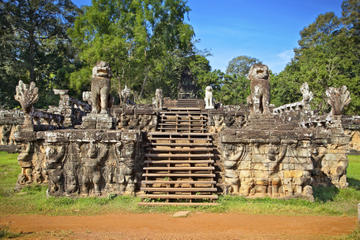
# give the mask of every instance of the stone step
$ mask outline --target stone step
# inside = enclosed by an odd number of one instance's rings
[[[160,157],[158,158],[164,157],[168,157],[181,158],[186,157],[190,158],[209,157],[214,157],[214,154],[181,154],[174,154],[168,153],[170,154],[162,153],[157,153],[159,154],[152,153],[148,153],[144,155],[146,156],[145,157],[151,158],[156,157]]]
[[[190,119],[184,120],[168,119],[162,119],[162,122],[167,123],[171,123],[175,122],[174,123],[178,122],[182,123],[181,122],[206,122],[208,121],[205,119]]]
[[[166,143],[153,143],[151,142],[147,145],[156,146],[172,146],[176,147],[181,146],[185,147],[194,146],[213,146],[213,144],[211,143],[170,143],[172,142]]]
[[[187,170],[192,171],[209,170],[213,170],[216,168],[212,167],[144,167],[143,169],[148,171],[150,170],[155,171],[159,170],[174,171],[182,171]]]
[[[148,132],[148,136],[167,136],[171,137],[178,136],[182,137],[183,136],[202,136],[207,137],[205,136],[210,136],[213,134],[209,133],[186,133],[170,132],[165,132],[167,133],[159,132]]]
[[[202,185],[209,184],[216,184],[216,181],[202,181],[204,180],[195,181],[191,180],[193,181],[179,180],[180,181],[173,180],[175,181],[169,180],[144,180],[140,183],[145,184],[204,184]]]
[[[186,141],[189,143],[193,142],[194,144],[194,145],[202,143],[205,141],[206,141],[206,143],[212,144],[212,140],[210,137],[202,138],[203,137],[195,138],[180,138],[182,137],[177,138],[173,137],[175,138],[156,137],[148,137],[148,140],[153,141],[161,141],[161,143],[165,141],[172,142],[177,141],[177,143],[181,142]],[[165,134],[168,132],[162,132]],[[153,143],[152,141],[151,143]]]
[[[162,115],[204,115],[204,116],[208,114],[206,113],[205,113],[198,111],[160,111],[158,112]]]
[[[170,132],[182,130],[191,132],[192,131],[207,131],[207,128],[205,127],[200,126],[182,127],[178,126],[170,127],[171,126],[163,127],[161,126],[157,128],[158,130],[159,131],[164,130],[168,130]]]
[[[182,188],[183,187],[175,188],[158,188],[148,187],[145,187],[141,188],[141,191],[154,192],[216,192],[217,190],[217,188]]]
[[[189,133],[187,132],[196,133],[204,133],[208,131],[205,129],[179,129],[173,128],[169,129],[165,128],[166,129],[161,128],[156,130],[159,131],[166,133],[167,132],[171,132],[169,131],[173,132],[175,131],[181,133]]]
[[[138,196],[143,199],[143,198],[162,199],[218,199],[218,196],[216,195],[194,195],[170,194],[145,194]]]
[[[152,152],[212,152],[214,149],[212,147],[204,148],[199,147],[191,148],[163,148],[155,147],[157,148],[149,147],[148,146],[148,150]]]
[[[173,123],[159,123],[158,125],[166,127],[164,126],[172,126],[187,127],[206,127],[206,124],[178,124],[175,122]]]
[[[206,173],[202,174],[196,173],[143,173],[143,177],[164,177],[162,178],[171,177],[203,177],[210,178],[215,177],[215,174]]]
[[[172,111],[201,111],[201,108],[197,107],[169,107],[165,110]]]
[[[214,163],[214,160],[145,160],[144,163],[149,164],[199,164]]]
[[[141,202],[137,204],[140,206],[216,206],[220,205],[218,203],[202,202]]]

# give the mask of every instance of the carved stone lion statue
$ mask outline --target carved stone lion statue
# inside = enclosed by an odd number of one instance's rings
[[[110,87],[111,70],[108,63],[104,62],[105,61],[101,61],[96,64],[92,71],[91,92],[92,113],[98,114],[99,113],[104,114],[108,113],[109,99],[109,94],[111,86]]]
[[[250,68],[248,76],[250,83],[251,95],[247,97],[247,102],[250,107],[250,114],[269,114],[270,112],[269,108],[270,96],[269,70],[267,66],[262,64],[255,64]]]

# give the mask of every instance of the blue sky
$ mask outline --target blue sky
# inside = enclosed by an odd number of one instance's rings
[[[195,31],[196,37],[199,41],[196,45],[198,49],[202,50],[206,49],[212,54],[208,58],[213,69],[219,69],[225,72],[228,62],[233,58],[241,55],[245,55],[257,58],[269,67],[274,73],[279,73],[291,59],[293,55],[293,49],[298,46],[297,43],[300,37],[299,32],[306,26],[314,22],[316,18],[319,14],[331,11],[336,13],[339,17],[341,14],[341,4],[342,0],[221,0],[189,0],[188,3],[191,9],[188,22],[192,25]],[[91,4],[91,0],[72,0],[78,6]]]

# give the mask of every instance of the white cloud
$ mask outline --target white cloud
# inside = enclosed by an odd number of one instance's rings
[[[279,60],[282,60],[285,64],[289,62],[291,62],[289,61],[293,58],[294,54],[293,50],[286,50],[282,52],[278,54],[277,53],[277,57],[281,59]]]
[[[274,73],[280,73],[291,60],[293,58],[294,54],[293,50],[286,50],[276,54],[274,55],[276,56],[268,56],[265,60],[264,58],[264,63],[268,65],[269,67],[273,72]]]

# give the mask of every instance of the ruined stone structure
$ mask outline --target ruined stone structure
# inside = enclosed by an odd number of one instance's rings
[[[52,107],[47,111],[34,110],[32,105],[37,99],[35,86],[19,83],[17,98],[23,106],[23,112],[0,112],[1,141],[3,145],[11,144],[20,149],[18,161],[22,171],[18,179],[18,188],[33,183],[48,183],[48,194],[52,196],[105,196],[109,194],[138,194],[143,200],[143,205],[176,204],[213,204],[220,194],[230,194],[252,197],[290,198],[297,197],[313,200],[313,189],[319,186],[334,186],[342,188],[347,186],[346,171],[348,161],[346,155],[351,147],[357,147],[356,143],[349,143],[354,139],[359,139],[360,117],[342,116],[343,108],[351,101],[345,86],[339,89],[331,88],[327,91],[328,101],[332,108],[331,114],[317,115],[310,109],[310,102],[313,96],[307,84],[302,85],[303,100],[275,108],[269,107],[270,95],[269,73],[266,65],[255,64],[250,70],[249,76],[251,91],[247,105],[215,107],[209,100],[213,97],[206,93],[205,101],[196,99],[181,99],[177,100],[163,99],[161,90],[157,91],[152,105],[134,105],[129,102],[131,91],[126,87],[123,91],[121,105],[110,106],[108,90],[110,84],[111,70],[106,63],[100,62],[94,69],[92,91],[83,93],[83,99],[91,104],[92,111],[87,104],[69,97],[66,91],[54,90],[60,97],[59,107]],[[19,116],[19,120],[12,125],[7,124],[11,116]],[[22,124],[28,126],[23,128],[15,127]],[[99,79],[107,84],[99,83]]]

